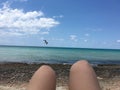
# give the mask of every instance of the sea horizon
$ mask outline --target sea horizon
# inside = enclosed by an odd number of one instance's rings
[[[95,48],[86,48],[70,47],[58,47],[42,46],[25,46],[9,45],[0,45],[0,62],[14,62],[31,63],[42,63],[59,64],[72,64],[77,61],[80,60],[87,60],[92,64],[120,64],[120,49],[111,49]]]
[[[91,48],[85,47],[75,47],[63,46],[59,47],[61,46],[49,46],[45,45],[43,46],[35,45],[37,46],[33,45],[0,45],[0,47],[34,47],[47,48],[70,48],[83,49],[96,49],[101,50],[99,49],[104,50],[120,50],[119,48],[95,48],[89,47]]]

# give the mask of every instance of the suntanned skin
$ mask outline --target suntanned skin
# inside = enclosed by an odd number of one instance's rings
[[[96,76],[96,75],[93,69],[89,63],[85,60],[81,60],[73,64],[70,70],[69,85],[69,90],[101,90],[97,79]],[[55,72],[50,66],[44,65],[42,66],[35,72],[30,81],[28,86],[27,90],[55,90],[56,88],[56,76]]]
[[[97,79],[96,76],[96,75],[93,69],[89,63],[87,61],[83,60],[81,61],[79,61],[72,65],[70,72],[69,85],[69,90],[101,90]]]
[[[29,83],[28,88],[27,90],[55,90],[56,88],[56,77],[55,73],[52,68],[46,65],[44,65],[40,67],[34,74],[31,79]]]

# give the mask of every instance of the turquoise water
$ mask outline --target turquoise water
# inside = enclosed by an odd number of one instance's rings
[[[20,46],[0,46],[0,62],[18,62],[35,63],[66,63],[71,64],[78,60],[85,59],[89,61],[90,63],[97,64],[114,64],[112,63],[116,64],[120,64],[120,50],[108,49],[93,49],[77,48],[65,48],[49,47],[36,47]]]

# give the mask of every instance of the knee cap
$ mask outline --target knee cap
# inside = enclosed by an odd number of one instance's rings
[[[81,61],[78,61],[72,65],[71,70],[75,70],[79,68],[80,69],[88,67],[89,65],[88,61],[84,60],[79,60]]]

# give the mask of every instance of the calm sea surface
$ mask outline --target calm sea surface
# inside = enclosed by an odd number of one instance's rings
[[[66,63],[71,64],[78,60],[83,59],[85,59],[89,61],[90,63],[95,64],[120,64],[120,50],[108,49],[93,49],[77,48],[65,48],[49,47],[36,47],[20,46],[0,46],[0,62],[18,62],[35,63]]]

